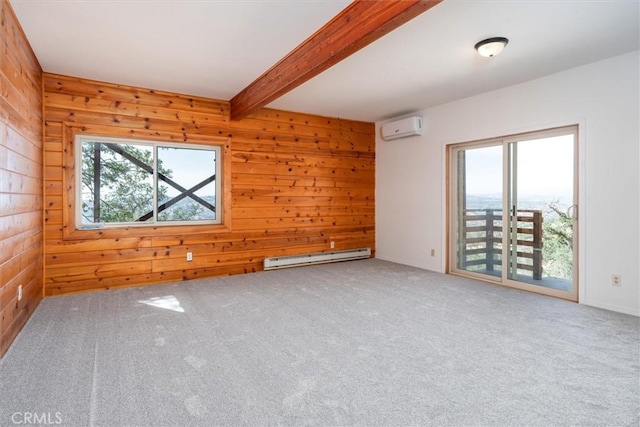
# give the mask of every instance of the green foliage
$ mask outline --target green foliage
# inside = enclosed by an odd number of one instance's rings
[[[572,217],[558,207],[558,202],[552,202],[549,206],[549,211],[545,212],[543,227],[543,271],[545,276],[567,279],[572,279],[573,251],[573,221]]]
[[[88,190],[91,194],[90,201],[83,197],[83,212],[88,213],[88,221],[109,223],[116,222],[134,222],[149,212],[153,212],[153,188],[152,175],[146,170],[100,143],[85,143],[82,147],[82,157],[83,161],[82,174],[83,192]],[[152,151],[121,143],[120,148],[151,169],[153,165]],[[93,202],[97,194],[94,184],[94,150],[98,146],[100,150],[100,210],[94,213]],[[170,176],[172,171],[163,168],[160,163],[159,167],[161,172]],[[160,191],[159,197],[166,197],[166,189]]]

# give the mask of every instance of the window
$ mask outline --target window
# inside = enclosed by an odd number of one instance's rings
[[[222,163],[220,146],[210,145],[178,144],[77,135],[76,140],[76,164],[81,166],[81,173],[76,174],[76,224],[79,229],[87,229],[118,226],[221,224],[222,202],[220,181]]]

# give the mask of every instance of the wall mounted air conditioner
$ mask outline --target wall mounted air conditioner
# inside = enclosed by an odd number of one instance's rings
[[[422,135],[423,131],[423,118],[419,116],[415,116],[386,123],[381,126],[381,134],[383,139],[387,141],[402,138],[418,135]]]

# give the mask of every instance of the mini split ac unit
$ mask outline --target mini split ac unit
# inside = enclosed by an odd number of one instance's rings
[[[381,126],[381,130],[382,138],[387,141],[402,138],[418,135],[422,135],[423,131],[423,117],[415,116],[386,123]]]

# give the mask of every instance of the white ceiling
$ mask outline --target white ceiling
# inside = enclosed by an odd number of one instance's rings
[[[273,108],[369,121],[376,121],[522,82],[640,48],[640,0],[445,0],[440,4],[270,104]],[[54,73],[227,100],[231,98],[350,3],[344,0],[55,0],[11,0],[12,5],[44,70]],[[511,41],[502,54],[492,59],[481,58],[473,49],[475,42],[493,36],[506,36]]]

